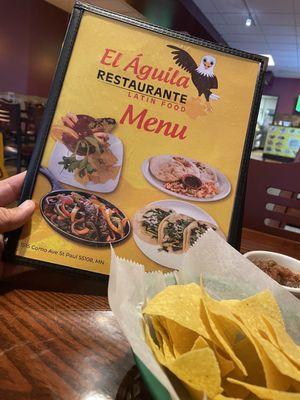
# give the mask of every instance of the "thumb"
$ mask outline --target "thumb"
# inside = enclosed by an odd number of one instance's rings
[[[22,226],[29,220],[33,213],[35,209],[35,202],[31,200],[27,200],[19,206],[14,208],[7,209],[9,208],[0,207],[0,234],[3,233],[14,230]]]

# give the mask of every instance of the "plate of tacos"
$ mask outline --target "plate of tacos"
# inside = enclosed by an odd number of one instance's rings
[[[231,190],[231,186],[229,181],[226,176],[214,168],[205,163],[186,157],[178,155],[160,155],[151,157],[144,161],[142,165],[142,172],[146,180],[161,191],[182,199],[204,202],[220,200],[228,196]]]
[[[146,256],[161,265],[171,268],[180,269],[183,254],[196,242],[199,237],[205,233],[208,229],[212,229],[225,238],[223,233],[218,226],[216,222],[210,215],[200,208],[192,204],[178,200],[162,200],[148,204],[137,212],[134,216],[132,222],[134,239],[137,245]]]
[[[60,182],[76,187],[102,193],[109,193],[115,190],[119,182],[123,159],[123,145],[120,139],[111,133],[116,125],[116,121],[112,118],[95,118],[87,115],[79,114],[77,115],[69,113],[62,120],[63,125],[53,125],[50,131],[50,135],[56,142],[50,158],[48,168],[51,172]]]

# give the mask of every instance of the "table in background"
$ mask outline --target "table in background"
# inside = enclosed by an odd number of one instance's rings
[[[291,240],[277,236],[271,235],[261,232],[256,231],[249,229],[243,228],[242,238],[241,245],[241,253],[245,253],[249,251],[256,250],[263,250],[267,251],[278,252],[300,260],[300,242],[298,241]]]
[[[0,310],[0,399],[13,400],[102,400],[114,399],[123,378],[134,363],[128,343],[122,334],[109,308],[107,300],[107,283],[96,277],[92,279],[79,275],[73,275],[47,270],[33,270],[23,267],[16,267],[5,265],[5,273],[1,283]],[[243,229],[242,252],[259,249],[266,249],[284,253],[296,257],[300,257],[300,243],[249,230]]]

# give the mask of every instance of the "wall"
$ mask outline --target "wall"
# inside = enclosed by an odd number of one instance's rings
[[[279,98],[277,107],[276,114],[294,114],[295,107],[297,98],[300,93],[300,79],[284,78],[274,78],[271,86],[265,86],[263,94],[268,95],[279,96]]]
[[[1,0],[0,27],[0,92],[13,92],[28,95],[47,97],[68,22],[69,14],[62,10],[43,0]],[[209,40],[214,41],[214,39],[187,10],[182,4],[180,0],[164,0],[162,5],[162,0],[125,0],[146,16],[150,21],[175,30],[185,31]]]
[[[199,23],[195,16],[188,10],[187,4],[187,0],[124,0],[146,17],[146,19],[150,22],[170,29],[188,33],[195,36],[214,42],[216,41],[213,35]]]
[[[66,29],[67,29],[69,14],[42,0],[1,0],[2,11],[0,17],[0,92],[9,91],[24,94],[47,97]]]

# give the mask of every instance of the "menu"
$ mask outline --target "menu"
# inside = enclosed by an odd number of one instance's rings
[[[296,155],[300,148],[300,128],[277,126],[270,126],[267,134],[266,141],[264,147],[263,153],[264,157],[276,159],[286,161],[293,161]]]
[[[118,255],[146,265],[149,270],[179,268],[183,254],[210,228],[234,245],[238,242],[245,176],[259,103],[263,72],[266,66],[264,58],[217,45],[98,9],[76,3],[42,128],[42,138],[29,172],[24,193],[31,196],[38,205],[31,222],[23,228],[15,247],[14,259],[105,274],[109,274],[110,246],[115,247]]]

